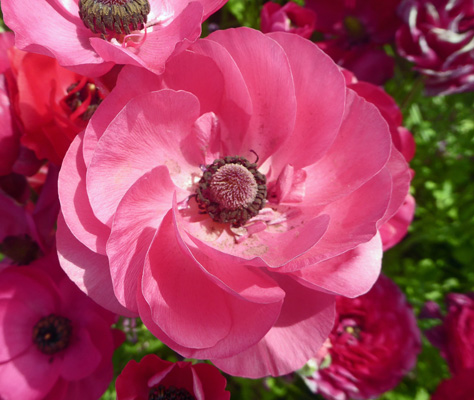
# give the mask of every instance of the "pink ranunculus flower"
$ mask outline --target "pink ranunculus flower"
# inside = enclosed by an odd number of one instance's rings
[[[396,41],[399,54],[415,64],[415,69],[425,75],[425,90],[428,95],[443,95],[474,90],[474,3],[469,0],[450,1],[446,0],[405,0],[400,7],[399,12],[405,24],[397,32]]]
[[[455,375],[451,378],[441,382],[433,395],[432,394],[431,400],[474,400],[474,369],[466,369]]]
[[[333,400],[364,399],[375,398],[396,386],[407,372],[415,365],[417,356],[421,349],[421,338],[413,311],[400,290],[395,283],[382,274],[372,289],[366,294],[354,299],[338,297],[336,305],[337,316],[336,322],[329,338],[331,343],[325,360],[319,361],[320,368],[311,376],[304,378],[310,389],[323,395],[326,399]]]
[[[112,353],[122,338],[121,332],[110,329],[115,319],[114,315],[98,306],[81,292],[62,274],[63,278],[54,280],[39,268],[25,266],[16,268],[8,268],[0,272],[0,398],[4,400],[26,399],[35,400],[73,400],[98,399],[106,389],[113,377]],[[57,258],[49,260],[55,263],[59,273],[60,269]]]
[[[422,311],[422,317],[427,318],[436,318],[442,320],[442,324],[435,327],[424,333],[433,345],[440,349],[441,354],[447,361],[452,374],[456,374],[466,369],[474,369],[474,293],[463,294],[451,293],[446,298],[447,314],[443,317],[437,304],[433,302],[429,302]]]
[[[214,366],[207,364],[193,364],[189,362],[171,362],[163,360],[153,354],[148,354],[138,363],[133,360],[128,363],[118,377],[116,383],[117,400],[148,399],[173,399],[226,400],[230,399],[230,392],[225,390],[226,380]]]
[[[116,64],[126,64],[144,67],[158,73],[162,72],[167,59],[174,53],[184,48],[197,39],[201,32],[201,24],[207,17],[225,4],[226,0],[164,0],[47,0],[36,3],[34,12],[28,12],[32,4],[26,0],[2,0],[2,10],[6,24],[15,32],[15,44],[19,49],[55,57],[60,65],[83,75],[91,77],[97,77],[107,72]],[[113,19],[106,16],[112,14],[111,8],[118,10]]]
[[[305,0],[305,6],[316,13],[316,25],[315,30],[323,34],[323,39],[317,43],[320,47],[336,61],[339,65],[352,71],[359,79],[381,85],[393,76],[394,60],[385,53],[382,46],[394,41],[395,32],[402,23],[395,12],[401,0],[388,0],[384,1],[374,0]]]
[[[412,133],[402,126],[402,114],[395,100],[381,88],[370,83],[358,81],[348,70],[343,71],[348,87],[355,91],[359,95],[376,106],[389,125],[393,143],[405,158],[409,163],[415,154],[416,145]],[[384,251],[390,249],[402,240],[405,236],[414,217],[415,209],[415,198],[408,193],[402,205],[394,216],[379,228],[383,244]]]
[[[97,302],[113,310],[139,315],[153,334],[185,357],[211,359],[218,367],[231,374],[253,377],[286,374],[302,366],[320,347],[333,327],[335,295],[357,296],[369,290],[380,272],[382,246],[377,230],[401,205],[409,187],[410,171],[402,155],[393,147],[388,126],[375,107],[348,89],[338,67],[310,41],[289,33],[264,34],[254,30],[243,28],[212,33],[169,61],[162,77],[134,67],[124,67],[113,90],[93,116],[85,133],[76,138],[65,157],[58,184],[62,211],[58,226],[58,248],[63,268],[76,283]]]
[[[282,6],[276,3],[269,1],[263,5],[261,12],[261,31],[265,33],[276,32],[288,32],[297,34],[305,38],[309,39],[315,30],[316,16],[314,12],[295,3],[289,2]]]

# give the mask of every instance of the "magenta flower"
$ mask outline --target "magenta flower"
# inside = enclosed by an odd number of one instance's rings
[[[454,375],[466,369],[474,369],[474,293],[463,294],[451,293],[446,298],[447,314],[443,317],[437,304],[433,302],[428,302],[422,313],[423,318],[436,318],[442,320],[442,324],[428,330],[425,334],[433,345],[440,349],[441,355],[447,360],[450,370]]]
[[[377,0],[305,0],[305,6],[316,13],[316,25],[315,29],[323,34],[323,39],[317,43],[324,51],[332,57],[335,62],[355,73],[358,79],[381,85],[393,76],[394,60],[386,54],[382,46],[393,41],[396,31],[402,22],[396,14],[396,10],[401,0],[387,0],[382,2]]]
[[[421,349],[421,338],[412,309],[395,283],[382,274],[374,287],[366,294],[354,299],[338,297],[336,305],[337,316],[335,325],[329,338],[331,343],[328,350],[329,355],[327,360],[323,360],[320,369],[312,376],[304,378],[311,390],[323,395],[326,399],[335,400],[362,399],[375,398],[396,386],[407,372],[415,365],[417,356]],[[330,365],[325,367],[329,359]]]
[[[243,28],[216,32],[169,61],[162,77],[134,67],[124,67],[115,87],[92,118],[84,135],[77,136],[65,158],[58,183],[63,216],[58,223],[58,246],[61,262],[68,275],[98,303],[118,312],[139,315],[153,334],[185,357],[210,359],[225,372],[251,377],[285,374],[300,367],[317,351],[329,333],[333,323],[335,294],[354,297],[368,291],[379,274],[382,250],[377,228],[393,215],[405,199],[411,175],[403,156],[393,147],[388,126],[376,108],[347,88],[338,67],[310,41],[289,33],[266,34]]]
[[[474,400],[474,382],[473,378],[474,374],[474,369],[466,369],[455,375],[452,378],[442,381],[431,398],[431,400]]]
[[[415,68],[425,76],[425,87],[427,95],[443,95],[474,90],[474,5],[472,1],[468,0],[451,1],[447,0],[405,0],[399,10],[405,24],[397,32],[397,46],[399,54],[415,64]]]
[[[102,75],[108,71],[116,64],[127,64],[144,67],[158,73],[163,71],[166,60],[175,52],[183,49],[200,36],[202,21],[223,5],[226,0],[200,0],[196,1],[184,0],[163,1],[159,0],[47,0],[36,3],[34,12],[28,12],[32,4],[27,0],[2,0],[2,8],[5,22],[15,33],[15,44],[20,49],[55,57],[60,65],[86,76],[93,77]],[[114,19],[106,17],[114,13]]]
[[[225,391],[226,380],[215,367],[208,364],[193,364],[189,362],[180,362],[174,363],[163,360],[153,354],[145,356],[139,363],[133,360],[128,363],[118,377],[116,382],[117,400],[147,399],[220,400],[230,400],[230,392]]]
[[[109,327],[114,321],[113,315],[99,307],[82,293],[65,277],[56,284],[49,276],[38,268],[27,267],[15,268],[11,267],[0,272],[0,398],[7,400],[22,399],[41,400],[45,399],[70,400],[98,399],[108,386],[113,377],[112,355],[120,336]]]
[[[297,34],[305,38],[309,39],[314,32],[316,21],[316,15],[312,10],[306,9],[293,2],[289,2],[282,6],[276,3],[269,1],[263,5],[261,12],[261,31],[265,33],[276,32],[288,32]]]

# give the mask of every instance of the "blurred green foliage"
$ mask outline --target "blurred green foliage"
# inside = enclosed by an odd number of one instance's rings
[[[416,156],[410,164],[416,173],[412,183],[412,191],[417,203],[415,219],[406,238],[399,244],[384,254],[383,271],[401,287],[417,314],[426,301],[432,300],[442,304],[446,294],[452,292],[468,292],[474,290],[474,122],[473,115],[474,92],[443,97],[425,97],[422,92],[423,82],[412,69],[410,64],[397,57],[392,49],[387,50],[396,57],[397,65],[394,78],[386,84],[386,91],[393,96],[401,107],[404,117],[404,124],[414,135],[417,146]],[[449,376],[447,366],[437,350],[424,339],[423,348],[416,367],[398,387],[379,398],[386,400],[428,400],[441,379]],[[322,398],[309,392],[300,378],[291,376],[253,380],[228,376],[228,387],[234,400],[269,400],[280,399],[297,400]],[[132,320],[122,318],[116,326],[127,332],[127,340],[116,352],[114,359],[116,377],[130,359],[139,360],[146,354],[155,353],[166,360],[175,361],[183,359],[154,338],[137,319],[135,327],[131,327]],[[259,27],[259,15],[263,0],[229,0],[225,7],[209,19],[203,26],[203,36],[208,35],[210,24],[217,24],[222,29],[239,26]],[[106,400],[115,399],[114,381],[101,399]],[[432,321],[420,321],[420,329],[426,329],[433,325]],[[7,29],[0,18],[0,32]]]

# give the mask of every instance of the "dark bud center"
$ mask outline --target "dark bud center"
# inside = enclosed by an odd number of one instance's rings
[[[41,256],[41,251],[37,243],[28,235],[24,234],[25,235],[11,236],[7,236],[0,244],[0,253],[2,253],[7,257],[12,260],[13,264],[20,265],[27,265]]]
[[[87,122],[92,116],[104,98],[104,96],[92,80],[84,77],[79,81],[74,83],[67,88],[67,94],[62,101],[64,110],[70,115],[71,120],[75,120],[79,118],[83,121]]]
[[[178,389],[173,386],[167,388],[163,385],[159,385],[150,389],[149,394],[148,400],[196,400],[194,396],[187,391],[186,389],[182,388]]]
[[[67,348],[70,342],[72,331],[72,324],[70,320],[64,317],[58,316],[54,314],[50,314],[49,316],[41,318],[35,326],[33,330],[33,341],[41,352],[48,355],[53,355]]]
[[[250,219],[256,216],[265,204],[267,194],[266,177],[257,170],[257,165],[249,162],[246,158],[237,156],[232,157],[228,156],[222,159],[218,159],[206,167],[202,177],[199,182],[196,192],[196,200],[201,211],[210,215],[213,220],[220,223],[231,223],[235,228],[243,225]]]
[[[79,5],[79,14],[86,27],[95,33],[100,33],[105,36],[111,33],[122,34],[129,34],[135,30],[140,30],[144,28],[147,21],[147,17],[150,11],[150,6],[148,0],[80,0]]]

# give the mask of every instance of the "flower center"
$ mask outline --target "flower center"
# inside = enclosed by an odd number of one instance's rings
[[[79,5],[79,14],[84,23],[92,32],[104,35],[114,32],[118,34],[130,34],[132,30],[139,30],[143,29],[150,11],[150,6],[148,0],[80,0]]]
[[[163,385],[159,385],[159,386],[151,388],[149,393],[148,400],[195,400],[195,397],[192,395],[184,388],[178,389],[173,386],[167,388]]]
[[[223,159],[217,159],[212,164],[207,166],[199,183],[196,193],[196,200],[201,210],[209,214],[214,221],[221,223],[231,223],[235,227],[240,227],[247,221],[258,214],[260,210],[264,207],[267,193],[266,177],[257,170],[257,165],[250,162],[243,157],[236,156],[232,157],[228,156]]]
[[[33,341],[41,352],[48,355],[52,355],[61,351],[67,348],[70,342],[72,330],[72,322],[67,318],[51,314],[49,316],[41,318],[35,326],[33,330]]]
[[[70,112],[70,119],[73,121],[80,117],[82,120],[87,122],[92,116],[104,98],[104,97],[93,81],[85,77],[84,77],[79,81],[74,83],[67,88],[67,94],[62,100],[65,111]]]
[[[0,252],[10,259],[11,259],[14,264],[19,265],[27,265],[36,259],[40,257],[41,251],[37,243],[28,235],[24,234],[25,235],[13,236],[7,236],[0,244]]]
[[[345,29],[352,41],[357,42],[362,41],[366,37],[367,33],[363,24],[358,18],[349,15],[344,18],[343,22]]]

